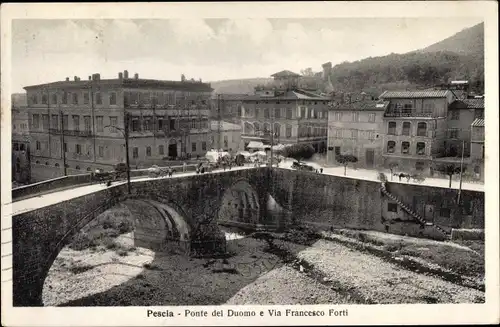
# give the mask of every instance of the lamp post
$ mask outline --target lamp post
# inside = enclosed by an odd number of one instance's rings
[[[128,194],[131,194],[130,173],[129,152],[129,131],[128,127],[129,119],[129,114],[125,112],[124,117],[124,127],[123,129],[119,127],[115,126],[108,125],[103,127],[108,127],[113,128],[121,132],[125,140],[126,161],[127,171],[127,186]]]

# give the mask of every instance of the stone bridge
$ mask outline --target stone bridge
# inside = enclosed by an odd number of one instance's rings
[[[342,177],[272,168],[256,168],[197,175],[132,182],[131,194],[127,193],[126,184],[117,185],[51,205],[12,216],[13,306],[42,306],[41,298],[44,281],[53,262],[61,250],[77,232],[102,213],[119,204],[127,205],[134,217],[135,232],[140,240],[153,249],[169,245],[171,241],[193,244],[208,239],[224,240],[219,226],[225,224],[254,229],[283,229],[291,224],[304,223],[321,228],[340,227],[388,231],[380,219],[394,212],[387,212],[387,201],[380,192],[379,183]],[[436,206],[443,206],[442,202],[455,196],[447,189],[408,185],[401,185],[394,190],[409,203],[431,203]],[[484,228],[484,192],[463,192],[463,197],[472,203],[470,213],[466,218],[461,217],[439,218],[443,226]],[[400,233],[395,224],[389,232]],[[411,235],[411,231],[403,230],[403,233]]]

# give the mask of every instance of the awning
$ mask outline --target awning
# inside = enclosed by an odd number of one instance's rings
[[[248,144],[247,148],[252,149],[264,149],[265,147],[263,143],[261,142],[252,141]]]
[[[472,122],[471,126],[474,127],[484,127],[485,123],[484,119],[477,118]]]

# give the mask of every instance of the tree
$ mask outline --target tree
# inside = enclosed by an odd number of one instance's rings
[[[292,158],[300,162],[303,159],[308,159],[312,157],[314,155],[315,151],[312,145],[308,144],[295,144],[286,147],[278,152],[280,154],[285,157]]]
[[[449,176],[449,188],[451,188],[452,180],[453,175],[460,174],[460,165],[452,164],[445,164],[438,166],[437,169],[440,172]]]
[[[301,70],[301,75],[305,77],[311,77],[315,75],[315,74],[312,70],[312,68],[307,68],[303,70]]]
[[[345,155],[337,155],[336,157],[336,161],[344,166],[344,177],[346,174],[346,169],[348,164],[351,163],[356,163],[358,160],[356,156],[349,154]]]

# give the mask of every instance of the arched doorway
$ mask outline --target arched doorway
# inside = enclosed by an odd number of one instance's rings
[[[169,158],[174,159],[178,157],[177,142],[177,140],[173,138],[174,139],[170,139],[168,145],[168,157],[171,157]]]

